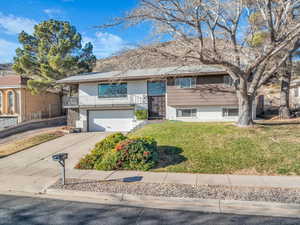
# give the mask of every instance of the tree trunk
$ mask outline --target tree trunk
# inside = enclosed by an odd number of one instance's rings
[[[281,77],[281,83],[280,102],[279,115],[280,119],[289,119],[291,116],[289,105],[289,100],[290,84],[292,72],[292,57],[290,56],[287,60],[283,66],[284,66],[283,73]]]
[[[61,85],[59,93],[57,94],[59,94],[60,104],[60,115],[65,115],[65,111],[63,107],[63,95],[64,95],[63,91],[63,87]]]
[[[248,94],[248,90],[247,81],[241,79],[240,81],[239,90],[237,91],[237,95],[239,103],[239,116],[237,124],[237,126],[242,127],[248,127],[253,125],[252,110],[252,106],[253,98],[252,96]]]
[[[240,127],[248,127],[253,125],[252,110],[252,97],[247,95],[245,96],[240,95],[239,100],[239,116],[237,124]]]

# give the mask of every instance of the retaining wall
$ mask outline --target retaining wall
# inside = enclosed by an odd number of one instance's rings
[[[49,127],[55,126],[59,126],[66,125],[66,121],[67,121],[65,116],[61,116],[63,117],[58,117],[47,119],[31,121],[18,124],[18,125],[3,129],[4,130],[0,130],[0,138],[4,138],[11,135],[23,132],[30,130]]]

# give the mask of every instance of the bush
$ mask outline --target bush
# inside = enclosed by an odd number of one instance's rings
[[[158,161],[158,157],[157,144],[154,138],[148,137],[138,137],[129,139],[121,133],[116,133],[106,138],[100,142],[96,144],[95,148],[91,152],[91,153],[82,158],[75,168],[82,169],[112,170],[122,169],[143,170],[148,170],[152,168]]]
[[[101,141],[97,143],[96,143],[95,147],[92,151],[91,153],[94,154],[98,155],[100,158],[104,152],[105,153],[110,150],[114,148],[116,144],[128,138],[121,133],[119,132],[117,133],[115,133],[107,137]]]
[[[96,159],[97,161],[97,157],[94,155],[92,154],[88,154],[86,155],[82,158],[81,158],[79,162],[75,167],[77,169],[94,169],[94,166]]]
[[[122,169],[145,170],[149,170],[157,163],[158,159],[157,143],[153,138],[147,137],[142,138],[138,138],[128,139],[117,144],[115,148],[115,152],[116,156],[115,159],[116,161],[114,167],[117,169]]]
[[[98,161],[102,160],[102,159],[106,153],[111,151],[111,149],[114,149],[115,145],[121,141],[122,141],[128,138],[121,133],[116,133],[107,137],[101,141],[97,143],[96,142],[95,148],[90,152],[92,153],[88,154],[82,158],[76,166],[75,168],[80,169],[94,169]]]
[[[135,111],[135,115],[137,119],[138,120],[144,120],[148,119],[148,110],[137,110]]]

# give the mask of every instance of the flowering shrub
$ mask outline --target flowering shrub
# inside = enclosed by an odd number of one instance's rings
[[[102,160],[103,156],[108,152],[109,152],[114,148],[116,144],[128,138],[121,133],[119,132],[111,135],[107,137],[101,141],[96,144],[94,149],[92,150],[90,154],[88,154],[82,158],[76,166],[75,168],[80,169],[94,169],[96,163],[100,160]]]
[[[121,169],[148,170],[154,166],[157,163],[158,159],[157,143],[153,138],[149,137],[138,137],[129,139],[121,133],[116,133],[111,135],[104,139],[100,142],[96,144],[95,148],[91,152],[91,153],[82,158],[78,164],[77,164],[76,168],[81,169],[114,170]]]
[[[138,138],[128,139],[121,142],[117,144],[115,148],[116,154],[116,159],[117,161],[115,165],[117,169],[123,169],[144,170],[148,170],[154,166],[157,163],[158,159],[157,143],[153,138],[149,137],[142,138]]]

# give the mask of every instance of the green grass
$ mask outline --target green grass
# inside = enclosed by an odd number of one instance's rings
[[[63,133],[61,132],[48,132],[50,133],[45,133],[33,136],[34,137],[25,138],[20,140],[9,142],[11,143],[5,144],[0,146],[0,158],[5,157],[10,155],[27,149],[43,143],[57,138],[63,136]]]
[[[132,134],[132,136],[149,136],[153,137],[158,141],[160,154],[160,161],[157,167],[152,171],[184,172],[199,173],[222,174],[245,174],[268,175],[300,175],[300,125],[262,126],[258,126],[254,128],[240,128],[228,123],[189,123],[168,121],[163,123],[148,125]]]

